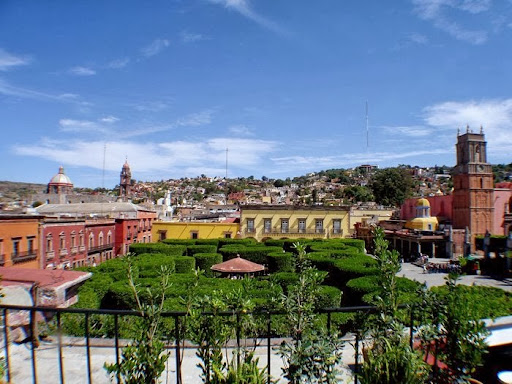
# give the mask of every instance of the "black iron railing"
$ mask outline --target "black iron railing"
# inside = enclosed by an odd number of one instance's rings
[[[11,256],[11,259],[14,264],[26,261],[29,261],[37,258],[37,250],[28,250],[30,251],[18,252],[13,252]]]
[[[53,377],[52,382],[64,383],[68,381],[64,367],[65,358],[63,344],[64,314],[74,314],[83,317],[84,324],[85,372],[82,373],[83,377],[87,377],[87,383],[91,384],[93,380],[92,352],[91,339],[91,317],[98,315],[109,316],[113,317],[114,330],[113,341],[110,345],[115,349],[115,363],[120,364],[122,344],[119,326],[120,319],[128,316],[141,317],[141,313],[137,311],[125,310],[106,310],[20,306],[0,304],[0,312],[3,316],[1,323],[3,327],[5,366],[5,378],[7,382],[13,382],[12,372],[27,368],[25,367],[13,367],[10,343],[5,341],[10,339],[9,314],[13,312],[27,311],[31,333],[28,340],[31,350],[30,360],[33,384],[38,384],[38,348],[39,342],[37,328],[38,314],[43,314],[48,318],[53,316],[54,332],[57,343],[57,355],[59,378]],[[169,351],[173,351],[175,356],[175,372],[177,384],[184,384],[182,377],[182,360],[185,356],[182,352],[185,345],[184,337],[181,333],[181,325],[188,313],[176,311],[162,313],[163,318],[173,318],[174,328],[167,334],[173,334],[172,340],[167,340],[166,347]],[[257,337],[267,343],[262,347],[266,349],[266,367],[268,374],[268,383],[271,384],[271,358],[278,340],[273,342],[273,339],[283,340],[272,332],[272,319],[276,316],[284,315],[284,312],[272,311],[261,311],[251,313],[256,316],[262,316],[266,323],[266,334]],[[319,314],[325,315],[326,329],[330,336],[332,332],[332,315],[338,313],[354,312],[369,314],[376,311],[376,307],[370,306],[354,306],[356,307],[328,308],[318,311]],[[234,347],[240,348],[242,343],[241,330],[241,320],[247,313],[229,311],[217,313],[205,312],[203,316],[220,316],[231,317],[236,331],[236,339],[232,341]],[[354,382],[357,384],[360,367],[359,357],[362,342],[358,330],[350,337],[355,349]],[[413,324],[413,315],[414,311],[410,310],[410,342],[412,347],[414,329]],[[45,357],[45,368],[49,363]],[[120,383],[120,377],[117,377],[117,383]]]
[[[99,252],[104,250],[111,249],[115,246],[114,245],[113,243],[108,243],[110,244],[105,244],[97,246],[91,247],[88,249],[88,253]]]

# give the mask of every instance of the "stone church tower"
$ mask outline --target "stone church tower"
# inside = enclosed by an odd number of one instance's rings
[[[128,160],[126,160],[122,168],[122,170],[120,174],[120,187],[119,196],[125,200],[131,197],[131,172],[130,167],[127,161]]]
[[[457,229],[469,229],[471,236],[471,244],[474,244],[475,235],[483,235],[488,231],[493,234],[494,198],[494,192],[492,166],[487,161],[486,141],[482,129],[477,133],[472,132],[468,127],[466,133],[457,135],[457,142],[456,146],[457,162],[453,172],[454,189],[453,194],[453,226]]]

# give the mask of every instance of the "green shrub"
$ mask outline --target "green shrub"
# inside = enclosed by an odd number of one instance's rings
[[[215,252],[216,252],[219,246],[219,239],[197,239],[195,244],[198,245],[213,245],[216,247]]]
[[[176,256],[178,257],[174,257],[175,265],[175,272],[178,273],[192,273],[195,269],[195,260],[193,257],[187,256]]]
[[[377,267],[377,261],[371,257],[366,255],[357,255],[359,256],[350,257],[342,259],[336,260],[334,264],[334,267],[339,270],[342,274],[350,277],[351,278],[368,275],[377,274],[379,271]]]
[[[195,253],[194,257],[196,261],[196,269],[204,270],[205,276],[209,277],[213,277],[214,273],[211,271],[211,267],[216,264],[222,263],[223,259],[222,255],[218,253]]]
[[[335,307],[339,307],[341,303],[342,294],[341,290],[337,288],[332,286],[323,285],[319,287],[319,295],[315,304],[317,309],[331,308]]]
[[[272,275],[271,276],[271,280],[276,284],[280,285],[285,293],[287,292],[287,287],[290,285],[297,283],[299,279],[299,275],[295,273],[289,272],[279,272],[281,273],[276,273]]]
[[[355,248],[361,253],[365,253],[365,244],[364,240],[356,239],[342,239],[338,241],[342,241],[346,246]]]
[[[184,255],[187,246],[178,244],[174,245],[170,245],[166,243],[135,243],[130,245],[130,252],[137,254],[135,255],[146,253],[158,253],[175,256],[180,256]]]
[[[187,255],[190,256],[194,256],[194,254],[199,253],[216,253],[217,249],[217,245],[191,245],[187,247]]]
[[[273,253],[282,252],[282,249],[278,247],[255,246],[249,247],[240,247],[230,246],[228,247],[222,247],[219,251],[223,256],[223,260],[228,260],[238,256],[253,262],[260,264],[265,264],[267,261],[267,255]]]
[[[270,273],[283,272],[293,272],[293,259],[294,255],[291,253],[278,252],[274,252],[267,255],[267,261],[268,269]]]
[[[192,239],[165,239],[160,242],[169,245],[182,245],[187,246],[196,244],[196,241],[198,240]]]
[[[239,245],[248,246],[253,245],[258,243],[255,239],[249,238],[244,239],[228,238],[224,238],[222,239],[218,239],[219,241],[219,245],[218,243],[219,248],[223,247],[227,245]]]
[[[97,293],[92,287],[88,287],[82,286],[78,293],[78,302],[72,307],[80,308],[95,309],[99,309],[101,304],[100,298]]]

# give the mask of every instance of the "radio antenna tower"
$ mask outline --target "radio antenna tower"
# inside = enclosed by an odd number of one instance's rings
[[[228,148],[226,148],[226,158],[225,181],[225,205],[227,205],[228,195]]]
[[[102,189],[106,188],[105,187],[105,172],[106,154],[106,143],[104,143],[103,159],[102,172]]]
[[[369,130],[368,107],[368,101],[366,101],[366,146],[367,152],[369,149]]]

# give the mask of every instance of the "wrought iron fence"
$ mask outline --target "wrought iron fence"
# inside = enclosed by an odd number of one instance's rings
[[[91,340],[91,318],[96,315],[111,316],[113,320],[113,347],[115,351],[115,362],[119,365],[122,350],[119,320],[127,316],[141,317],[141,312],[129,310],[117,310],[37,307],[0,304],[0,310],[3,328],[5,367],[5,378],[7,382],[11,382],[13,369],[12,365],[9,339],[10,335],[9,314],[15,312],[23,311],[28,315],[30,332],[27,341],[31,348],[30,363],[33,383],[38,384],[37,356],[39,341],[37,329],[37,313],[45,314],[47,318],[52,316],[55,327],[54,334],[57,338],[58,362],[58,378],[53,378],[52,382],[66,383],[66,379],[64,367],[63,338],[63,314],[73,314],[83,317],[84,325],[85,351],[87,384],[93,383],[92,371]],[[262,316],[266,324],[266,334],[258,338],[266,340],[266,368],[268,375],[268,383],[271,383],[271,360],[273,349],[273,339],[282,338],[272,331],[272,319],[277,316],[283,316],[284,312],[266,310],[249,313],[245,313],[229,311],[216,313],[204,312],[203,316],[217,316],[232,317],[235,322],[236,338],[233,342],[235,347],[240,348],[242,339],[240,322],[243,316],[250,315]],[[161,317],[173,319],[174,327],[173,340],[167,340],[166,348],[175,353],[175,362],[176,384],[183,384],[182,375],[182,351],[185,339],[181,332],[181,324],[188,313],[179,311],[163,312]],[[369,314],[377,311],[375,306],[355,306],[354,307],[326,308],[318,311],[319,314],[323,314],[328,335],[332,335],[333,327],[332,314],[350,312],[354,313]],[[355,331],[353,337],[355,354],[353,371],[354,375],[354,382],[357,384],[357,377],[360,367],[359,359],[361,346],[360,331]],[[414,310],[409,310],[407,317],[409,318],[410,342],[412,348],[414,327]],[[117,375],[117,384],[121,378]]]

